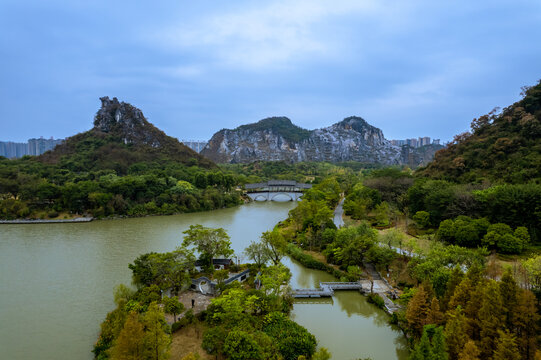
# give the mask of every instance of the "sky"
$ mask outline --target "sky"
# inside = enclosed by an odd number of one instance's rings
[[[116,97],[141,109],[148,120],[169,135],[182,139],[208,139],[221,128],[233,128],[271,116],[288,116],[296,125],[309,129],[326,127],[352,115],[360,116],[382,130],[387,140],[425,136],[450,141],[454,135],[468,130],[472,119],[519,100],[522,86],[536,84],[541,77],[541,2],[537,0],[477,1],[392,0],[182,1],[158,1],[1,0],[0,8],[0,141],[23,141],[38,136],[62,138],[90,129],[102,96]]]

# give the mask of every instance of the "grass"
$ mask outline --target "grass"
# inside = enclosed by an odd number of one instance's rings
[[[199,354],[202,359],[213,359],[213,357],[205,352],[201,347],[203,334],[206,328],[204,324],[200,323],[198,324],[191,324],[183,328],[172,335],[171,354],[170,360],[180,360],[191,352]]]

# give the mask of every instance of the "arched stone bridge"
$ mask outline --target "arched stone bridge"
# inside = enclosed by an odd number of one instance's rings
[[[254,201],[278,201],[280,200],[297,201],[303,196],[303,191],[312,187],[312,184],[297,183],[296,181],[284,180],[272,180],[262,183],[246,184],[245,187],[247,191],[247,195]]]

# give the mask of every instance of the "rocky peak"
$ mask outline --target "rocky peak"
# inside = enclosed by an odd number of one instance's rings
[[[112,100],[106,96],[100,98],[102,105],[95,116],[94,123],[95,128],[103,132],[112,132],[116,130],[128,129],[132,129],[137,126],[144,126],[146,121],[143,115],[142,111],[125,102],[119,102],[115,96]]]

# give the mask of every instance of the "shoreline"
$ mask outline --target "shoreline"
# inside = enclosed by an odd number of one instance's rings
[[[92,217],[79,217],[81,218],[67,219],[40,219],[32,220],[28,219],[10,220],[0,220],[0,224],[28,224],[51,223],[84,223],[92,221],[96,219]]]

